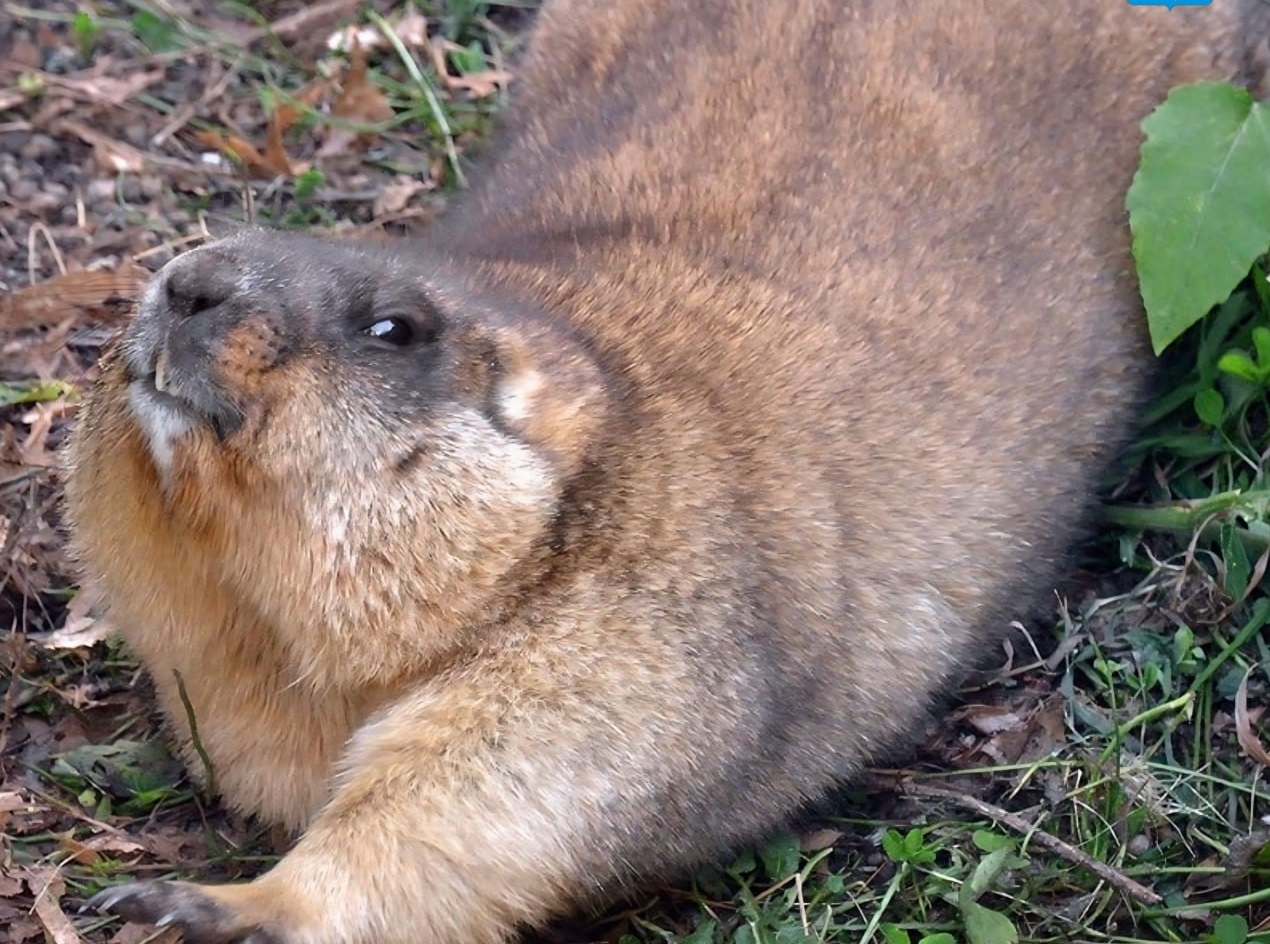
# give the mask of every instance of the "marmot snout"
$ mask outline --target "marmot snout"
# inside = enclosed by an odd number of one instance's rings
[[[245,886],[138,883],[107,892],[98,904],[185,929],[187,940],[330,944],[490,944],[598,895],[687,868],[753,838],[917,729],[940,691],[993,648],[1007,622],[1047,595],[1092,505],[1094,483],[1133,429],[1150,371],[1123,207],[1145,116],[1175,81],[1243,75],[1242,36],[1263,36],[1268,15],[1257,3],[1170,10],[1095,0],[1046,7],[1018,0],[893,4],[808,0],[547,0],[519,77],[516,106],[482,181],[417,245],[376,246],[252,231],[184,255],[162,271],[103,364],[72,443],[68,504],[77,549],[131,646],[146,665],[193,774],[201,776],[183,694],[227,802],[303,833],[279,866]]]

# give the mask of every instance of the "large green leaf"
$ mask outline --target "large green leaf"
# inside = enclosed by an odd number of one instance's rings
[[[1157,354],[1215,305],[1227,298],[1255,261],[1270,248],[1270,107],[1254,101],[1249,92],[1228,84],[1203,83],[1178,87],[1142,124],[1146,139],[1142,148],[1140,164],[1127,198],[1135,257],[1154,348]]]

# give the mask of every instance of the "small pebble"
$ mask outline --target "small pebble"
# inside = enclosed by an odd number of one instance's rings
[[[61,146],[52,136],[45,134],[33,134],[21,149],[21,156],[32,161],[36,161],[61,153]]]
[[[24,202],[33,198],[39,190],[37,183],[33,180],[27,177],[22,177],[15,180],[10,179],[10,197],[16,202]]]

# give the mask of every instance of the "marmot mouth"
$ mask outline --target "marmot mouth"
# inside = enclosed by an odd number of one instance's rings
[[[160,349],[155,360],[153,370],[149,378],[156,391],[163,394],[168,394],[168,355],[166,349]]]

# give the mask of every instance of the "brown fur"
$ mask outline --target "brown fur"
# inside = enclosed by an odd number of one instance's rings
[[[122,913],[181,924],[193,940],[313,944],[490,944],[583,900],[700,861],[754,836],[906,736],[945,686],[994,645],[1007,621],[1048,591],[1083,520],[1097,476],[1130,432],[1150,374],[1122,204],[1136,160],[1140,121],[1176,82],[1243,75],[1239,35],[1258,35],[1232,2],[1172,10],[1101,0],[1045,5],[1019,0],[549,0],[519,80],[515,110],[484,182],[418,246],[368,247],[254,232],[186,254],[161,273],[82,409],[68,493],[77,546],[128,641],[148,667],[195,776],[201,774],[175,681],[180,674],[227,802],[304,833],[278,867],[246,886],[138,884],[103,900]],[[413,321],[417,343],[395,348],[358,332],[389,315]],[[155,354],[165,347],[177,415],[154,392]]]

